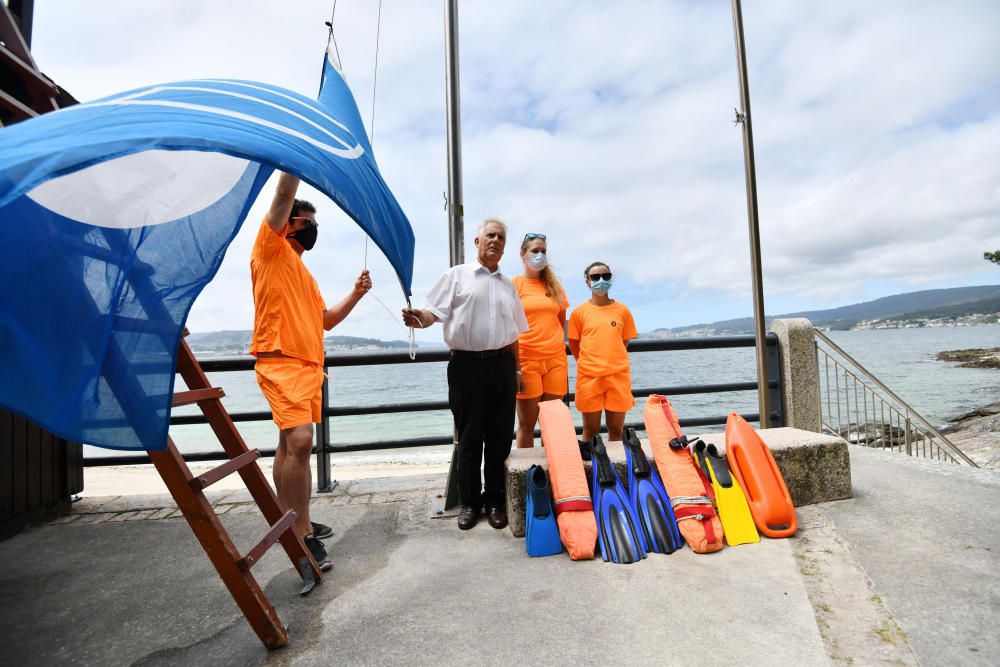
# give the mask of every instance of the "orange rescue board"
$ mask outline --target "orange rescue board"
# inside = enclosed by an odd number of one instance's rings
[[[594,559],[598,530],[587,480],[571,415],[568,407],[559,399],[539,402],[539,420],[548,466],[548,473],[553,494],[554,507],[561,540],[572,560]]]
[[[712,506],[711,487],[700,471],[686,446],[676,449],[670,448],[670,442],[683,437],[680,428],[679,423],[669,400],[664,396],[654,394],[648,397],[644,410],[644,421],[648,439],[651,445],[657,469],[667,491],[671,498],[680,533],[694,552],[709,553],[723,549],[723,530],[721,522]]]
[[[726,428],[726,454],[732,472],[744,490],[755,524],[760,532],[769,538],[782,538],[794,535],[797,529],[797,520],[793,503],[782,475],[770,450],[750,424],[735,412],[728,416]]]

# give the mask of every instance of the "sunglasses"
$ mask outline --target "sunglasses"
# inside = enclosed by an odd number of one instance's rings
[[[539,239],[545,241],[547,235],[539,233],[527,233],[524,237],[524,241]]]
[[[609,281],[612,279],[612,272],[605,272],[603,273],[592,273],[588,275],[588,276],[591,281],[595,281],[601,279]]]
[[[308,225],[314,227],[318,227],[318,222],[314,218],[299,216],[301,217],[290,217],[288,221],[300,220],[304,221]]]

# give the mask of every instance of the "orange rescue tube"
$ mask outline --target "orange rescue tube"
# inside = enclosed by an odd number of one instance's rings
[[[572,560],[594,559],[598,530],[589,489],[570,410],[561,400],[550,400],[539,402],[539,420],[548,466],[548,473],[553,495],[555,512],[561,540]]]
[[[797,529],[797,519],[793,503],[782,475],[770,450],[750,424],[737,413],[729,413],[726,428],[726,455],[732,472],[744,490],[755,524],[760,532],[769,538],[782,538],[794,535]]]
[[[670,401],[664,396],[654,394],[648,397],[644,410],[644,423],[657,468],[663,483],[671,499],[679,531],[694,552],[701,553],[710,553],[723,549],[723,527],[712,505],[710,482],[705,479],[686,446],[671,448],[670,442],[679,439],[686,443]]]

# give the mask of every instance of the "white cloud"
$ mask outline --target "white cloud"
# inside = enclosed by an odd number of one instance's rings
[[[612,264],[630,298],[645,305],[641,330],[705,320],[705,311],[731,317],[750,314],[748,248],[741,136],[731,121],[738,94],[729,2],[477,2],[459,6],[467,256],[473,257],[471,232],[483,217],[499,214],[512,226],[505,270],[517,273],[516,243],[525,231],[547,232],[553,261],[580,297],[576,274],[597,256]],[[1000,5],[988,0],[807,3],[771,0],[743,5],[755,136],[765,293],[800,310],[829,306],[906,290],[1000,279],[985,268],[981,253],[1000,246]],[[214,76],[259,79],[314,94],[332,2],[137,3],[121,1],[93,5],[59,2],[36,4],[34,53],[42,69],[83,100],[158,81]],[[414,290],[417,304],[447,265],[447,224],[441,193],[445,189],[443,20],[439,3],[385,2],[383,9],[376,106],[375,152],[384,176],[410,217],[417,239]],[[250,328],[252,313],[246,256],[272,190],[267,187],[216,278],[196,304],[189,323],[195,330]],[[322,222],[320,244],[306,259],[329,302],[339,299],[365,262],[363,234],[326,199],[313,192]],[[337,10],[337,41],[347,74],[366,122],[370,116],[377,5],[340,0]],[[405,333],[374,299],[366,299],[339,332],[400,339]],[[373,245],[367,255],[379,298],[395,312],[403,304],[395,278]],[[418,333],[418,338],[437,343],[439,331]]]

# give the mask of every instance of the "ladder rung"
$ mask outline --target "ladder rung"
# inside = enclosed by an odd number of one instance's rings
[[[210,388],[199,389],[180,392],[175,392],[172,401],[172,407],[178,407],[188,405],[201,401],[208,400],[219,399],[225,396],[224,391],[219,387],[208,387]]]
[[[258,449],[253,449],[210,470],[205,473],[191,479],[189,483],[195,491],[201,491],[232,473],[250,464],[260,457],[260,453]]]
[[[258,544],[251,549],[246,555],[237,562],[238,567],[244,571],[249,571],[275,542],[279,539],[282,534],[292,526],[298,515],[292,510],[288,510],[271,528]]]

